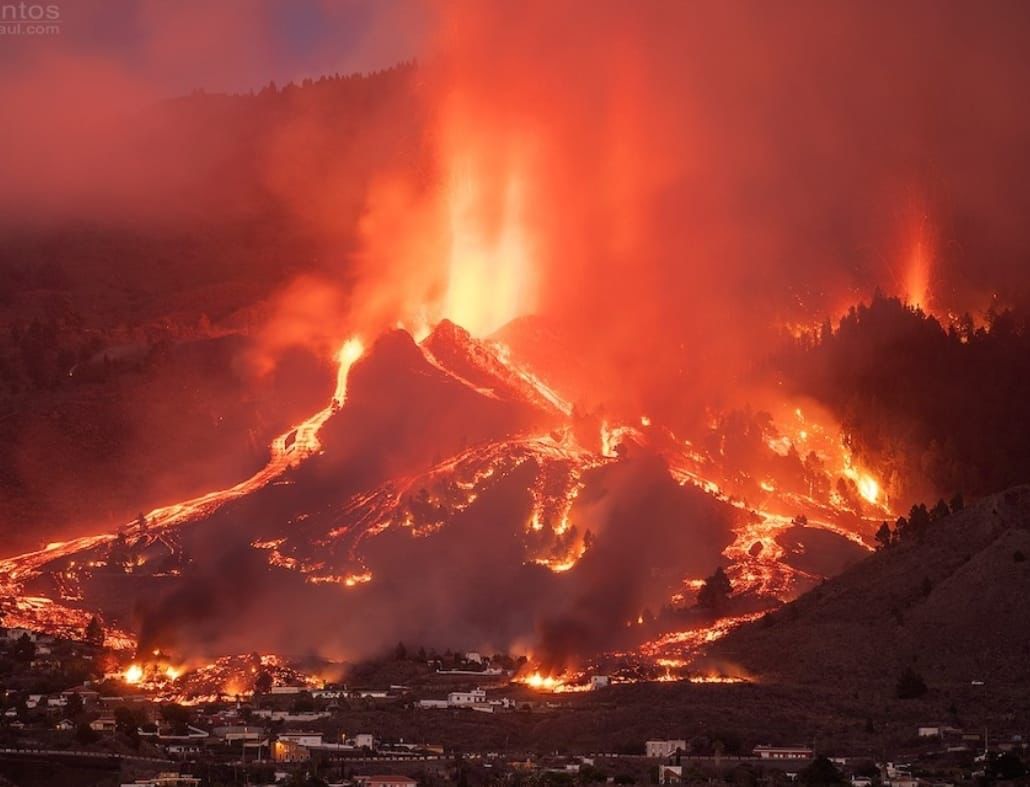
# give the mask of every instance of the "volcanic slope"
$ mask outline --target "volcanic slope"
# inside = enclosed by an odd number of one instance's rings
[[[998,493],[931,523],[922,539],[901,542],[872,555],[783,608],[730,634],[711,649],[709,658],[741,665],[764,681],[825,684],[838,681],[870,687],[894,682],[906,667],[912,667],[931,686],[979,681],[1025,686],[1030,655],[1030,617],[1026,604],[1030,587],[1030,486],[1023,485]]]
[[[532,637],[539,622],[555,617],[578,624],[600,648],[646,606],[656,608],[682,587],[683,578],[701,576],[720,560],[740,516],[736,509],[674,479],[663,459],[641,447],[614,457],[581,446],[568,423],[569,406],[535,377],[506,358],[503,351],[445,322],[420,346],[404,331],[388,332],[351,365],[344,397],[300,433],[279,438],[271,467],[227,493],[213,492],[197,504],[179,505],[124,528],[120,534],[83,539],[5,561],[13,619],[49,627],[80,627],[94,610],[138,633],[143,647],[209,648],[214,652],[296,649],[297,643],[346,651],[355,641],[370,650],[405,639],[443,646],[463,642],[505,645]],[[629,547],[639,539],[644,543],[631,560]],[[290,461],[290,452],[300,450],[305,461]]]

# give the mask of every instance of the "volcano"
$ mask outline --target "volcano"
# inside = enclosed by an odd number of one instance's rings
[[[79,633],[93,614],[106,621],[109,645],[216,657],[230,653],[314,651],[343,658],[374,654],[401,640],[439,648],[523,648],[555,669],[608,651],[666,660],[799,593],[863,555],[886,504],[848,505],[832,482],[850,472],[825,454],[818,474],[800,460],[795,445],[818,438],[815,422],[794,437],[763,421],[745,471],[728,445],[728,418],[694,441],[643,417],[605,418],[576,408],[519,359],[546,355],[543,348],[476,339],[459,326],[444,320],[419,343],[406,330],[387,331],[366,348],[353,339],[341,348],[338,390],[326,408],[274,440],[266,467],[230,489],[153,510],[115,533],[77,539],[3,561],[7,622],[62,633]],[[734,591],[728,608],[694,613],[693,600],[707,573],[727,565]],[[547,337],[547,332],[520,330],[521,337]]]

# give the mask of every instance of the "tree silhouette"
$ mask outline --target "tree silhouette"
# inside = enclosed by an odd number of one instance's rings
[[[16,660],[24,662],[30,661],[35,657],[36,651],[36,647],[34,643],[30,638],[27,633],[23,633],[17,640],[13,649],[13,654]]]
[[[721,566],[716,569],[714,573],[706,579],[698,594],[697,601],[698,606],[707,609],[714,610],[723,606],[728,599],[732,591],[732,584]]]
[[[93,616],[90,620],[86,628],[84,636],[86,642],[93,645],[102,646],[105,639],[105,633],[97,617]]]
[[[903,671],[896,684],[896,695],[898,699],[913,699],[918,698],[926,694],[927,687],[923,678],[910,667]]]
[[[885,520],[875,534],[875,539],[878,545],[878,548],[883,549],[889,547],[892,542],[892,532],[888,524]]]

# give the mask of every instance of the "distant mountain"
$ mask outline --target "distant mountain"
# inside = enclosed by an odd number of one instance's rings
[[[910,665],[930,686],[977,681],[1026,685],[1030,654],[1030,484],[981,499],[977,504],[933,522],[921,540],[900,543],[874,554],[781,609],[730,634],[709,651],[707,659],[736,665],[765,681],[824,684],[892,685],[902,671]]]

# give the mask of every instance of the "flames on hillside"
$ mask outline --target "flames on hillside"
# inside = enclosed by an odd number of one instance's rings
[[[399,324],[410,333],[420,362],[472,397],[512,400],[543,415],[540,426],[474,443],[364,488],[332,511],[333,525],[313,539],[314,550],[300,549],[292,538],[312,512],[296,511],[283,535],[254,537],[248,545],[272,571],[290,572],[309,585],[355,596],[377,586],[381,578],[366,563],[364,550],[378,539],[400,533],[429,540],[515,473],[527,474],[529,509],[521,525],[522,561],[552,574],[554,582],[571,581],[605,538],[589,528],[589,479],[639,453],[657,457],[679,487],[697,489],[733,511],[732,535],[721,556],[740,607],[697,616],[677,629],[674,616],[654,623],[654,609],[635,608],[619,622],[634,645],[618,653],[650,666],[649,679],[740,680],[739,674],[691,674],[689,661],[709,644],[822,579],[803,559],[811,533],[829,534],[859,551],[870,549],[877,525],[893,516],[890,484],[850,451],[839,423],[811,403],[765,387],[743,392],[748,405],[710,407],[707,419],[669,418],[669,402],[655,403],[623,376],[653,390],[655,369],[675,366],[676,391],[692,398],[708,392],[693,376],[734,376],[739,360],[717,343],[719,311],[696,302],[692,309],[660,299],[665,280],[635,267],[636,254],[666,254],[652,216],[672,163],[644,156],[648,128],[669,142],[671,125],[640,82],[650,64],[629,41],[618,54],[617,88],[605,100],[602,167],[588,153],[569,149],[579,125],[563,115],[555,128],[512,115],[542,91],[545,108],[561,115],[560,95],[515,77],[497,97],[473,75],[441,103],[435,116],[437,180],[429,190],[386,176],[373,185],[362,227],[362,260],[368,271],[387,271],[359,278],[348,314],[323,317],[357,332],[338,343],[335,390],[323,408],[272,440],[266,466],[232,487],[154,509],[117,532],[76,539],[0,562],[7,623],[69,634],[83,631],[94,613],[85,602],[84,584],[121,549],[136,555],[118,563],[126,573],[150,571],[150,550],[180,551],[177,532],[275,484],[290,484],[289,473],[323,452],[323,429],[349,407],[348,382],[382,332]],[[587,386],[572,357],[540,369],[496,331],[537,309],[546,311],[579,342],[584,357],[608,367],[627,357],[637,364],[613,377],[609,367]],[[177,691],[187,677],[200,685],[198,696],[249,691],[228,663],[193,664],[136,656],[119,674],[127,684]],[[637,320],[618,319],[622,296],[683,320],[709,341],[692,354],[688,343],[652,335],[640,350]],[[544,691],[574,690],[584,684],[584,664],[569,669],[542,652],[519,682]],[[903,279],[909,304],[928,307],[932,250],[929,235],[918,234]],[[677,578],[677,586],[658,603],[674,611],[693,608],[706,576],[697,572]],[[126,620],[107,625],[107,644],[129,654],[138,644]],[[442,355],[435,345],[448,319],[465,355],[458,364]],[[722,284],[688,271],[673,284],[721,293],[720,309],[728,306]],[[569,314],[561,298],[572,292],[579,306],[596,295],[595,314]],[[476,58],[479,39],[457,46],[456,66]],[[768,336],[785,326],[764,324]],[[592,264],[613,277],[593,276]],[[803,324],[792,314],[788,332]],[[53,586],[36,587],[44,573]],[[489,23],[474,14],[472,27]]]
[[[526,560],[558,574],[570,573],[592,548],[591,537],[577,520],[577,505],[586,473],[622,462],[626,453],[642,450],[660,455],[677,483],[695,487],[740,511],[733,542],[724,550],[735,597],[753,597],[764,608],[792,597],[819,578],[790,565],[778,537],[795,526],[827,530],[867,548],[876,525],[891,514],[886,496],[874,474],[856,463],[843,444],[837,426],[802,409],[784,404],[774,420],[764,420],[756,465],[767,469],[759,476],[728,463],[731,429],[717,418],[695,441],[682,438],[647,416],[600,419],[592,436],[573,417],[573,408],[535,374],[515,361],[510,347],[467,337],[477,357],[508,371],[512,381],[563,425],[547,432],[517,435],[466,449],[413,476],[391,479],[385,486],[354,497],[340,514],[345,524],[325,536],[325,550],[361,523],[359,542],[399,528],[418,538],[429,538],[498,481],[529,461],[535,469],[529,491],[531,506],[525,522]],[[176,529],[281,478],[285,470],[320,452],[319,432],[334,414],[346,408],[349,369],[363,357],[362,342],[349,338],[338,352],[338,380],[332,400],[326,407],[273,441],[268,464],[249,479],[230,488],[157,509],[117,533],[74,540],[4,561],[5,594],[15,602],[7,612],[8,623],[69,634],[83,630],[93,612],[81,606],[80,582],[102,562],[96,557],[120,542],[144,546],[160,539],[174,539]],[[642,644],[626,656],[654,666],[646,680],[739,681],[740,675],[694,675],[687,666],[691,657],[735,626],[759,617],[760,611],[722,616],[686,630],[657,633],[644,625],[643,608],[625,625],[640,628]],[[182,699],[252,691],[233,660],[199,665],[175,661],[156,652],[123,667],[119,674],[124,683]],[[359,549],[347,573],[333,573],[327,565],[289,554],[283,539],[253,541],[252,548],[266,555],[269,566],[301,574],[309,584],[337,584],[341,593],[376,582],[375,574],[362,566]],[[585,689],[586,673],[539,669],[515,680],[535,689],[559,692]],[[54,561],[64,564],[54,575],[60,589],[50,597],[28,595],[23,588]],[[671,605],[690,606],[704,577],[685,576],[678,592],[666,600]],[[107,644],[131,653],[135,645],[132,633],[110,625]],[[421,349],[428,363],[442,366],[427,348]],[[475,387],[472,382],[447,371],[460,385]],[[125,566],[128,572],[143,570],[142,563]]]
[[[780,537],[793,529],[823,529],[868,550],[875,527],[892,514],[889,491],[875,472],[849,453],[839,426],[824,412],[785,397],[758,394],[761,410],[712,412],[706,426],[688,435],[677,434],[652,413],[631,412],[620,405],[599,416],[583,414],[545,375],[518,357],[517,350],[490,334],[505,322],[532,309],[539,272],[534,255],[542,241],[528,205],[535,180],[524,166],[533,157],[516,146],[501,162],[486,150],[475,149],[455,160],[440,200],[424,209],[443,212],[442,228],[434,225],[435,252],[447,261],[446,285],[436,299],[396,316],[415,336],[422,360],[454,384],[485,398],[513,397],[546,414],[551,427],[473,445],[416,473],[400,476],[350,498],[337,515],[339,524],[316,542],[324,554],[349,538],[345,565],[294,552],[287,538],[258,538],[250,544],[273,568],[300,574],[308,584],[336,586],[342,594],[377,583],[376,574],[362,562],[361,544],[386,532],[401,530],[418,539],[431,537],[499,481],[525,465],[533,468],[529,492],[531,507],[524,523],[525,561],[568,576],[591,551],[593,535],[577,518],[587,475],[622,461],[627,452],[644,451],[659,457],[676,483],[697,488],[739,511],[732,541],[723,552],[735,598],[753,598],[763,608],[795,596],[821,577],[793,564]],[[349,374],[366,354],[365,339],[354,335],[342,341],[336,354],[336,387],[325,407],[271,441],[268,463],[251,477],[231,487],[156,508],[115,533],[77,539],[2,562],[3,591],[14,602],[7,612],[8,623],[67,633],[83,630],[92,612],[82,607],[82,582],[110,551],[128,544],[144,556],[126,572],[142,569],[148,545],[175,540],[178,529],[283,479],[286,473],[322,451],[321,431],[336,413],[347,410]],[[688,658],[734,626],[755,618],[760,612],[726,615],[688,630],[659,632],[643,626],[644,609],[637,609],[625,625],[642,627],[636,657],[667,665]],[[182,665],[134,662],[121,675],[128,684],[177,683]],[[468,370],[437,354],[432,344],[441,318],[455,318],[450,334],[460,340]],[[705,577],[684,575],[677,591],[664,601],[671,606],[691,606]],[[30,594],[25,588],[48,566],[60,565],[51,594]],[[556,690],[579,684],[546,672],[526,676],[529,687]],[[108,627],[108,644],[126,651],[134,649],[133,634],[113,624]],[[922,245],[913,256],[914,282],[929,265]],[[926,301],[925,291],[911,296],[917,305]],[[485,388],[471,374],[492,381]]]

